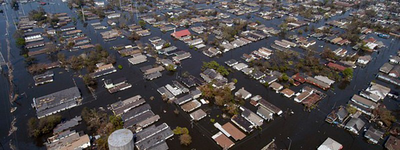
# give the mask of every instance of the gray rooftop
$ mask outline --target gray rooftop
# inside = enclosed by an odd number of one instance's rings
[[[123,114],[122,113],[122,118],[125,122],[126,121],[139,115],[151,109],[150,105],[149,104],[145,104],[143,105],[138,107],[127,112]]]

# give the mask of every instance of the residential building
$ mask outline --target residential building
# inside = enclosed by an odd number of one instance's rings
[[[374,144],[378,144],[379,140],[383,138],[383,136],[384,132],[378,130],[371,126],[366,132],[364,136],[366,138],[371,142]]]
[[[365,122],[363,121],[359,118],[351,118],[350,120],[345,126],[346,129],[355,134],[359,135],[362,130],[363,126],[364,128]]]
[[[245,90],[243,86],[242,88],[238,90],[235,94],[235,96],[239,97],[240,98],[245,99],[245,100],[251,97],[252,95],[252,94]]]
[[[316,149],[319,150],[341,150],[343,148],[342,144],[341,144],[338,142],[334,140],[329,137]]]
[[[76,87],[66,89],[51,94],[36,98],[33,98],[33,106],[35,107],[37,114],[38,119],[48,116],[74,107],[80,105],[81,101],[81,94],[78,88]]]

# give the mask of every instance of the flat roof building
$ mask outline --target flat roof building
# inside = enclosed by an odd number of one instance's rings
[[[81,94],[78,88],[76,87],[66,89],[51,94],[36,98],[33,98],[33,105],[35,108],[37,113],[37,117],[40,118],[48,116],[74,107],[80,104]]]

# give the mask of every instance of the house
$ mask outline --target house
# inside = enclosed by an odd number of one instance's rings
[[[278,115],[280,115],[284,112],[281,109],[271,103],[264,99],[259,99],[257,104],[255,105],[257,106],[261,106]]]
[[[233,68],[240,71],[241,70],[248,67],[248,65],[244,63],[239,63],[235,65],[234,64]]]
[[[395,137],[391,135],[390,135],[384,146],[385,146],[386,149],[391,150],[399,150],[400,148],[400,139]]]
[[[240,109],[242,111],[241,116],[243,117],[252,124],[253,127],[257,127],[262,126],[263,122],[263,119],[253,112],[246,108],[241,106]]]
[[[337,119],[341,122],[343,122],[345,118],[349,115],[349,113],[346,108],[341,106],[336,113],[337,117]]]
[[[147,61],[147,56],[145,55],[143,55],[139,53],[140,54],[134,54],[133,57],[128,59],[129,62],[133,65],[139,64]]]
[[[364,55],[366,56],[361,56],[357,59],[357,63],[363,65],[364,65],[368,64],[372,59],[373,58],[369,55]]]
[[[314,78],[323,82],[329,85],[331,85],[335,83],[335,81],[330,79],[329,78],[325,76],[317,75],[318,76],[314,76]]]
[[[339,124],[343,123],[344,120],[349,114],[346,108],[347,107],[340,106],[338,110],[334,110],[329,114],[325,120],[326,121],[329,123]]]
[[[36,98],[33,98],[33,106],[36,110],[37,114],[37,116],[39,119],[59,112],[72,108],[79,105],[82,98],[79,90],[78,87],[74,87],[63,90],[47,95]]]
[[[234,65],[238,64],[238,61],[234,59],[231,59],[227,61],[224,63],[230,67],[234,66]]]
[[[380,100],[380,97],[377,95],[371,92],[365,90],[361,90],[359,95],[360,95],[376,103]]]
[[[119,101],[111,104],[111,110],[113,111],[114,115],[118,116],[122,115],[122,114],[127,112],[132,109],[145,103],[146,101],[140,95],[136,95],[136,96],[131,97],[122,101]]]
[[[374,144],[378,144],[379,140],[383,138],[383,136],[384,132],[378,130],[371,126],[366,132],[364,136],[366,138],[371,142]]]
[[[242,88],[238,90],[235,94],[235,96],[239,97],[240,98],[245,99],[245,100],[251,97],[252,95],[252,94],[245,90],[243,86]]]
[[[307,77],[306,80],[307,82],[320,88],[324,90],[326,90],[330,88],[330,85],[320,80],[316,79],[312,77]],[[332,82],[330,81],[325,81],[328,82]],[[320,77],[323,79],[326,79],[324,78]]]
[[[208,49],[203,51],[203,54],[209,57],[213,57],[219,54],[222,54],[220,53],[222,52],[217,49],[213,47],[212,47],[208,48]]]
[[[253,127],[252,124],[243,117],[240,115],[234,115],[231,119],[232,122],[237,126],[244,131],[244,132],[249,133],[253,131]]]
[[[222,129],[223,129],[237,141],[242,139],[246,137],[246,135],[238,129],[232,124],[229,122],[225,123],[227,124],[222,125]]]
[[[63,149],[67,150],[78,149],[84,149],[90,146],[90,139],[88,135],[86,134],[82,136],[78,135],[80,134],[75,132],[71,134],[57,140],[44,144],[46,145],[46,149],[52,150],[53,149]]]
[[[273,118],[273,114],[275,113],[271,111],[265,108],[266,107],[259,106],[257,112],[256,111],[257,115],[258,115],[267,121],[272,120]]]
[[[104,85],[107,90],[111,93],[113,93],[127,89],[132,87],[132,86],[129,82],[128,84],[126,78],[122,77],[124,78],[120,78],[115,80],[108,79],[104,81]]]
[[[334,140],[329,137],[318,147],[318,149],[316,150],[340,150],[344,147],[341,144]]]
[[[365,90],[369,92],[370,92],[378,96],[381,100],[385,98],[389,93],[392,90],[388,87],[384,86],[377,83],[371,82],[370,86]]]
[[[347,53],[347,50],[346,50],[342,48],[339,48],[333,51],[333,53],[337,56],[341,57],[345,57]]]
[[[276,82],[274,82],[268,86],[277,92],[278,92],[284,87],[282,85]]]
[[[218,132],[218,133],[212,136],[212,137],[216,143],[222,147],[224,149],[228,149],[234,145],[234,143],[227,137],[221,132]]]
[[[343,66],[335,63],[329,62],[327,65],[328,67],[334,69],[334,70],[343,71],[347,68]]]
[[[281,91],[281,95],[282,93],[285,97],[289,98],[292,97],[295,93],[295,92],[288,88],[284,89]]]
[[[119,13],[114,13],[107,15],[108,20],[109,19],[118,18],[122,15]]]
[[[390,63],[395,64],[399,64],[400,62],[400,57],[395,55],[393,56],[391,56],[389,60]]]
[[[254,72],[252,71],[255,69],[251,68],[245,68],[241,70],[245,75],[249,75]]]
[[[359,135],[360,131],[361,131],[365,124],[366,123],[359,118],[351,118],[350,120],[345,126],[346,129],[355,134]]]
[[[260,78],[260,83],[264,84],[268,84],[269,85],[278,80],[278,77],[274,76],[267,76],[265,77],[261,79]]]
[[[394,66],[392,70],[389,72],[389,76],[396,78],[400,77],[400,65],[395,65],[397,66]]]
[[[193,100],[191,101],[186,103],[181,106],[182,110],[184,110],[186,112],[190,112],[200,107],[201,105],[201,103],[197,100]]]
[[[362,97],[358,95],[354,94],[352,98],[351,97],[351,101],[352,101],[357,104],[362,106],[362,107],[370,109],[374,109],[377,108],[378,105],[374,102],[365,98]]]
[[[306,82],[306,76],[302,74],[298,73],[294,75],[291,77],[291,78],[296,81],[300,83],[302,83]]]
[[[265,77],[266,75],[262,72],[258,70],[254,70],[256,71],[253,71],[253,73],[251,73],[252,78],[254,78],[256,80],[260,80],[260,79]]]
[[[304,100],[314,92],[312,91],[304,90],[294,98],[294,102],[295,101],[299,103],[303,101]]]
[[[201,77],[208,83],[213,82],[211,81],[216,80],[220,82],[226,83],[228,82],[227,78],[223,77],[220,73],[217,72],[213,69],[207,69],[201,73],[200,74]]]
[[[380,67],[379,71],[387,74],[392,70],[394,66],[388,63],[385,63],[384,65]]]
[[[206,112],[205,112],[201,109],[199,109],[191,113],[190,114],[191,119],[192,117],[192,120],[198,121],[207,116]]]
[[[191,35],[190,31],[187,29],[183,29],[185,30],[178,31],[171,33],[171,36],[176,37],[174,38],[181,39],[186,37],[190,37]]]

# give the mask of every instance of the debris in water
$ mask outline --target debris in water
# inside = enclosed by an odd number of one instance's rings
[[[16,120],[15,116],[13,120],[11,123],[11,128],[10,128],[8,136],[9,136],[17,130],[17,127],[15,127]]]
[[[12,113],[18,108],[16,107],[12,107],[10,111],[10,113]]]

